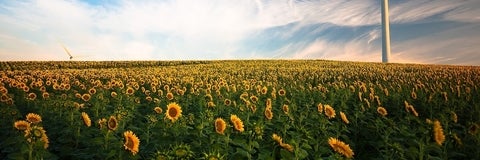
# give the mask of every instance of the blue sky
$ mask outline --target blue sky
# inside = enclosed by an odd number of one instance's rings
[[[380,0],[243,0],[239,1],[227,0],[117,0],[82,1],[78,0],[24,0],[20,1],[0,1],[0,61],[21,60],[69,60],[62,47],[62,43],[71,51],[75,60],[206,60],[229,59],[320,59],[377,62],[381,62],[381,35]],[[480,0],[390,0],[391,40],[392,54],[391,61],[402,63],[454,64],[457,65],[480,65]]]

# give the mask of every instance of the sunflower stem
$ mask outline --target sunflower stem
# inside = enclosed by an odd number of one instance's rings
[[[33,156],[32,158],[33,152],[33,143],[29,143],[29,153],[28,158],[29,160],[33,160]]]

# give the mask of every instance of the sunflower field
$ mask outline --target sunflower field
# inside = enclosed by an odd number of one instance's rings
[[[345,62],[318,60],[235,60],[231,61],[143,61],[103,62],[0,62],[0,159],[243,159],[454,159],[480,159],[480,66],[463,66]]]

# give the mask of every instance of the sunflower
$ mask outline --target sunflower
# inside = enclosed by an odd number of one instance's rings
[[[231,122],[233,123],[234,127],[237,131],[242,132],[244,131],[244,126],[242,120],[236,115],[232,114],[230,118]]]
[[[335,118],[336,114],[334,109],[329,105],[325,105],[324,108],[325,114],[329,119],[334,118]]]
[[[443,130],[443,129],[440,122],[437,120],[436,119],[433,123],[434,138],[436,142],[438,145],[442,145],[442,144],[445,140],[445,136]]]
[[[331,137],[328,140],[328,142],[332,149],[348,158],[352,158],[354,154],[353,150],[351,149],[349,145],[335,138]]]
[[[266,107],[267,109],[271,109],[272,107],[272,103],[270,98],[269,97],[266,101]]]
[[[20,121],[16,121],[14,124],[14,127],[19,130],[23,131],[24,130],[28,130],[26,129],[30,128],[30,123],[26,121],[22,120],[18,120]]]
[[[273,117],[273,113],[271,109],[272,108],[266,108],[264,112],[265,117],[269,120],[271,120]]]
[[[456,113],[452,111],[451,112],[451,118],[454,123],[457,123],[458,121],[458,117]]]
[[[102,118],[97,121],[97,122],[99,126],[100,130],[101,129],[106,125],[107,121],[105,118]]]
[[[377,111],[380,115],[385,116],[388,114],[386,109],[383,107],[379,107],[378,106]]]
[[[173,100],[174,96],[171,92],[169,92],[166,94],[166,98],[169,100]]]
[[[50,96],[48,92],[43,92],[42,95],[43,100],[44,99],[48,99]]]
[[[42,121],[42,119],[40,115],[34,113],[30,113],[26,115],[26,120],[31,123],[36,124]]]
[[[346,116],[343,112],[340,112],[341,119],[345,122],[343,123],[349,124],[349,121]]]
[[[161,114],[163,111],[164,110],[160,107],[155,107],[154,110],[157,114]]]
[[[284,96],[286,93],[287,92],[283,89],[280,89],[278,92],[278,93],[280,96]]]
[[[86,126],[89,127],[91,126],[91,121],[88,114],[84,112],[80,113],[82,114],[82,118]]]
[[[225,105],[228,106],[231,104],[231,100],[227,99],[225,99],[224,102]]]
[[[215,107],[216,106],[214,102],[211,101],[207,103],[207,106],[210,107]]]
[[[258,100],[259,99],[255,96],[253,94],[250,98],[252,102],[256,103]]]
[[[294,149],[293,146],[292,146],[289,144],[285,143],[281,143],[280,146],[285,149],[289,151],[289,152],[293,152]]]
[[[264,86],[261,90],[261,92],[264,96],[267,92],[268,90],[268,88]]]
[[[124,145],[125,149],[130,151],[134,156],[137,152],[138,154],[139,149],[140,141],[138,137],[131,131],[125,131],[124,134],[125,141]]]
[[[111,97],[114,98],[116,98],[118,94],[116,92],[112,91],[111,93]]]
[[[278,143],[278,144],[282,144],[283,142],[281,141],[283,141],[281,137],[274,133],[272,136],[272,139]]]
[[[135,90],[131,87],[128,87],[126,91],[126,94],[129,95],[133,95]]]
[[[323,104],[322,103],[318,103],[317,108],[318,112],[321,113],[323,112]]]
[[[221,118],[217,118],[215,121],[215,130],[218,134],[222,134],[223,135],[226,128],[226,122]]]
[[[96,89],[95,88],[91,88],[90,90],[89,88],[89,94],[93,95],[94,94],[96,93]]]
[[[288,114],[289,110],[289,106],[285,104],[282,106],[283,113],[284,112],[286,114]]]
[[[171,103],[167,105],[166,118],[170,119],[173,122],[177,120],[182,114],[182,112],[181,108],[177,103],[173,102],[174,103]]]
[[[116,130],[118,126],[118,122],[115,116],[110,116],[110,117],[107,123],[107,127],[111,130]]]
[[[82,95],[82,100],[84,100],[86,102],[90,100],[91,96],[90,94],[86,93]]]
[[[27,97],[27,99],[31,100],[35,100],[37,96],[36,95],[36,94],[32,92],[33,93],[29,93]]]
[[[45,150],[48,146],[48,142],[49,144],[48,138],[46,134],[46,131],[42,128],[44,127],[35,126],[34,126],[27,128],[25,131],[25,136],[28,142],[33,143],[39,142],[36,140],[41,140],[39,141],[43,142]]]

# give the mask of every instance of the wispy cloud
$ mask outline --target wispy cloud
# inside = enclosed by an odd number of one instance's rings
[[[370,61],[379,61],[380,15],[380,2],[376,0],[353,1],[349,0],[311,0],[307,1],[287,0],[257,0],[235,1],[213,0],[204,1],[192,0],[177,0],[153,1],[149,0],[131,1],[100,1],[101,3],[91,4],[81,1],[52,0],[48,1],[10,1],[0,2],[0,56],[2,60],[64,60],[68,58],[58,43],[63,43],[76,55],[91,55],[80,60],[131,60],[150,59],[154,60],[191,59],[279,58],[316,58]],[[479,23],[479,2],[475,0],[451,1],[420,0],[412,1],[391,0],[390,12],[393,32],[397,24],[424,23],[435,21],[451,21],[455,23]],[[413,41],[424,44],[426,40],[420,33],[407,39],[398,39],[396,46]],[[427,49],[413,50],[403,47],[394,50],[396,54],[422,53],[432,51]],[[451,30],[445,38],[458,37],[450,32],[461,32]],[[350,32],[342,32],[342,28],[349,28]],[[466,27],[463,32],[475,29]],[[470,37],[463,40],[475,40]],[[475,45],[475,41],[468,44]],[[448,63],[455,61],[444,61]]]

